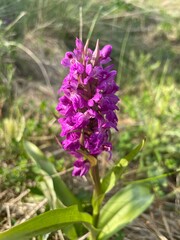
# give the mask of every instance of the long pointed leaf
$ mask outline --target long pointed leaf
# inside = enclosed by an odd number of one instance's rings
[[[52,179],[55,191],[57,196],[60,200],[65,206],[68,206],[79,203],[78,202],[78,200],[76,198],[63,181],[57,173],[52,163],[51,164],[48,160],[40,150],[39,148],[32,143],[27,141],[25,142],[24,143],[24,147],[29,157],[39,165],[41,169],[47,173],[50,177],[53,176]]]
[[[71,224],[81,222],[87,224],[91,227],[92,221],[92,216],[84,212],[80,212],[78,209],[77,204],[76,206],[72,206],[67,208],[61,209],[52,210],[35,217],[25,222],[6,231],[2,233],[0,233],[0,240],[26,240],[35,236],[41,235],[44,234],[61,229],[62,228]]]
[[[108,238],[117,232],[128,224],[143,212],[152,202],[154,197],[153,195],[146,186],[142,185],[137,185],[133,184],[135,185],[130,185],[118,192],[105,204],[100,213],[100,219],[98,224],[98,228],[102,229],[100,234],[98,238],[98,240],[103,240],[110,239]]]
[[[115,185],[118,180],[119,180],[121,176],[124,172],[129,164],[133,159],[139,152],[143,147],[145,142],[143,139],[142,142],[128,154],[122,159],[119,160],[107,174],[102,180],[101,187],[102,185],[102,190],[105,194],[106,193],[112,189]]]

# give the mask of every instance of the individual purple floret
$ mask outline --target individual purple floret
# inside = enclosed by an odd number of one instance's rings
[[[75,161],[74,164],[74,168],[72,174],[74,176],[82,176],[84,175],[89,171],[90,167],[90,162],[89,164],[88,160],[79,159]]]
[[[118,110],[117,103],[119,99],[115,94],[118,89],[114,79],[115,79],[117,72],[113,70],[113,65],[107,65],[111,60],[110,56],[112,49],[112,45],[105,45],[100,51],[99,46],[99,42],[98,40],[94,52],[88,46],[88,40],[85,47],[80,39],[76,39],[76,47],[73,52],[67,52],[61,62],[64,67],[69,68],[69,73],[64,79],[61,88],[59,89],[59,93],[63,93],[63,96],[59,98],[59,102],[56,109],[62,117],[58,120],[61,125],[62,130],[60,136],[64,139],[61,143],[63,148],[68,151],[77,158],[74,164],[73,176],[82,176],[86,174],[92,165],[91,161],[89,161],[87,156],[90,155],[96,158],[103,151],[108,151],[111,157],[112,146],[110,139],[110,129],[113,128],[117,130],[117,117],[114,110]]]

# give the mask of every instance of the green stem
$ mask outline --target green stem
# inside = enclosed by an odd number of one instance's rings
[[[91,172],[92,177],[94,186],[93,197],[93,223],[94,227],[97,227],[99,216],[100,206],[101,202],[100,197],[101,199],[101,186],[100,182],[99,171],[98,164],[96,164],[96,165],[92,167]]]

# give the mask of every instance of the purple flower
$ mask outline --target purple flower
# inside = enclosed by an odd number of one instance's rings
[[[64,94],[59,99],[56,109],[61,115],[58,121],[61,125],[62,130],[60,136],[64,138],[61,143],[63,148],[78,158],[74,163],[73,176],[83,176],[89,171],[91,164],[81,152],[85,151],[87,155],[91,155],[96,158],[103,151],[109,152],[111,158],[112,145],[110,141],[110,129],[113,128],[117,130],[117,122],[118,120],[115,111],[118,110],[117,103],[119,99],[115,94],[119,88],[115,83],[115,79],[117,72],[113,69],[113,65],[107,65],[111,60],[110,55],[112,51],[112,45],[105,45],[100,51],[99,46],[99,42],[98,40],[94,51],[89,48],[86,43],[85,47],[81,40],[76,37],[76,48],[71,52],[67,52],[61,62],[64,67],[69,68],[69,73],[65,78],[59,92]]]
[[[110,45],[105,45],[101,51],[100,52],[100,56],[104,59],[108,58],[110,55],[112,51],[112,46]]]
[[[79,140],[81,133],[79,132],[72,132],[66,135],[66,139],[63,140],[62,143],[63,148],[68,151],[78,151],[76,150],[80,149],[80,144]]]
[[[79,159],[75,161],[74,164],[74,168],[72,174],[74,176],[82,176],[86,174],[89,170],[90,168],[90,164],[87,160]]]
[[[76,46],[77,50],[80,50],[82,52],[84,48],[84,45],[80,39],[76,38]]]

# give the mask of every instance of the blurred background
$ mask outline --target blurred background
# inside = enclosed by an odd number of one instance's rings
[[[180,212],[178,193],[180,185],[180,178],[177,171],[180,166],[180,113],[179,109],[180,95],[180,1],[160,0],[110,0],[106,1],[60,0],[0,0],[0,191],[0,201],[4,204],[11,202],[20,204],[16,209],[3,207],[0,211],[0,228],[4,230],[25,218],[25,212],[30,211],[43,199],[43,178],[36,165],[27,156],[23,147],[23,140],[29,140],[38,146],[45,154],[50,162],[54,164],[58,172],[68,181],[74,181],[70,186],[76,186],[74,192],[78,194],[79,179],[71,180],[72,159],[58,145],[55,139],[59,134],[60,128],[54,117],[58,96],[57,92],[63,79],[67,73],[59,63],[66,51],[74,50],[76,36],[82,38],[84,42],[90,37],[90,48],[95,48],[96,39],[100,39],[100,47],[110,43],[113,47],[112,60],[118,73],[116,81],[120,87],[119,96],[121,98],[118,124],[119,132],[112,135],[113,147],[113,162],[122,158],[144,138],[146,142],[145,147],[132,164],[131,168],[124,175],[124,182],[147,178],[151,178],[153,185],[153,189],[158,199],[151,212],[135,222],[127,231],[131,230],[127,239],[179,239],[178,228]],[[43,209],[39,207],[32,215],[43,211],[48,208],[44,202]],[[47,239],[58,239],[56,234]],[[158,234],[163,236],[166,238],[157,238]],[[105,167],[110,167],[111,163],[107,163]],[[148,225],[147,221],[153,224]]]

